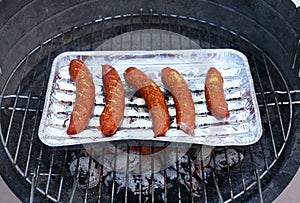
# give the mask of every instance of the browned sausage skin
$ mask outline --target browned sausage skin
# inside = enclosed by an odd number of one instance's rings
[[[175,105],[176,111],[176,122],[180,129],[181,129],[190,135],[194,133],[195,123],[195,108],[191,92],[185,80],[179,72],[175,70],[168,67],[162,70],[161,75],[162,81],[168,90],[169,90],[173,97]]]
[[[168,110],[164,96],[162,92],[155,82],[149,77],[144,73],[138,69],[134,67],[129,67],[125,72],[125,79],[130,85],[134,87],[145,100],[151,116],[153,124],[154,137],[164,136],[168,129],[170,124],[170,118]]]
[[[223,78],[221,74],[215,67],[211,67],[208,71],[206,76],[205,85],[205,95],[207,104],[210,111],[212,115],[216,117],[218,119],[223,119],[230,116],[225,98],[225,96],[223,86]]]
[[[75,82],[76,90],[76,99],[73,110],[71,115],[70,122],[67,132],[68,135],[73,135],[78,133],[85,129],[87,125],[89,119],[93,112],[94,107],[95,93],[95,88],[92,75],[87,67],[82,60],[75,59],[70,62],[69,71],[71,78],[71,80]]]
[[[103,84],[105,95],[105,107],[100,117],[100,126],[97,128],[106,136],[110,136],[114,134],[117,130],[121,123],[123,118],[125,107],[125,93],[123,85],[120,77],[118,73],[115,68],[109,65],[102,65],[102,76]]]

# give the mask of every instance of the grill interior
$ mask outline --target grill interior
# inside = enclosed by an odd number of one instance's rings
[[[269,184],[271,178],[280,166],[280,161],[286,148],[292,124],[293,106],[298,104],[294,98],[299,94],[298,90],[289,90],[288,85],[272,58],[257,45],[246,38],[222,26],[201,19],[161,13],[145,12],[126,14],[96,19],[71,28],[50,38],[42,43],[23,58],[15,68],[8,80],[0,97],[1,115],[1,139],[9,162],[28,189],[27,198],[32,201],[47,200],[54,202],[207,202],[227,202],[264,201],[263,188]],[[204,48],[231,48],[239,50],[247,56],[250,65],[263,125],[263,134],[260,141],[250,146],[242,147],[215,147],[212,155],[210,167],[204,167],[204,160],[200,161],[200,177],[193,178],[194,160],[198,160],[201,153],[201,145],[193,145],[185,155],[179,153],[183,146],[177,143],[170,154],[177,159],[174,164],[159,172],[151,173],[157,163],[155,155],[150,156],[147,162],[140,161],[138,165],[140,169],[146,164],[150,167],[150,172],[143,175],[133,175],[128,172],[123,174],[115,171],[118,166],[130,167],[130,156],[120,157],[120,153],[113,153],[110,170],[95,161],[88,155],[111,149],[104,144],[93,148],[90,154],[81,146],[51,148],[44,145],[39,141],[37,132],[43,108],[46,89],[53,59],[60,53],[65,51],[104,50],[139,50],[180,49],[199,47]],[[144,32],[140,32],[140,38],[136,38],[136,30],[155,29],[163,31],[170,31],[170,35],[163,34],[160,39],[152,40],[142,40]],[[166,146],[170,143],[142,142],[127,143],[113,142],[121,150],[131,153],[129,146],[133,144],[150,146],[154,152],[153,146]],[[88,188],[91,172],[97,173],[100,181],[93,188]],[[224,167],[218,169],[217,164],[220,153],[224,156],[223,163]],[[232,164],[230,153],[233,149],[236,153],[237,160]],[[86,172],[79,166],[83,159],[86,163]],[[181,37],[177,38],[175,44],[172,32]],[[70,170],[71,166],[75,166],[74,171]],[[124,46],[129,37],[129,42]]]

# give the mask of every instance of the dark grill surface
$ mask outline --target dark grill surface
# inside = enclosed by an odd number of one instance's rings
[[[299,104],[293,99],[300,91],[288,89],[287,81],[283,77],[275,63],[261,48],[244,37],[221,26],[199,19],[189,17],[140,11],[140,13],[121,15],[97,19],[72,28],[56,35],[42,43],[26,56],[15,68],[0,97],[1,115],[1,140],[11,164],[30,191],[29,197],[30,201],[47,200],[54,202],[232,202],[243,202],[251,199],[254,194],[258,194],[256,201],[263,201],[263,189],[268,183],[280,165],[280,161],[288,140],[292,123],[293,106]],[[167,162],[169,154],[165,154],[165,159],[156,160],[154,155],[144,162],[140,161],[137,166],[139,170],[146,166],[150,168],[149,173],[138,175],[116,172],[116,168],[123,164],[127,171],[130,166],[129,155],[123,157],[121,153],[112,153],[110,164],[111,168],[105,167],[94,161],[92,154],[103,150],[102,154],[108,150],[105,145],[97,146],[90,154],[81,146],[51,148],[44,145],[38,140],[38,128],[43,108],[45,94],[52,62],[56,56],[64,51],[142,49],[173,49],[194,48],[198,46],[204,48],[232,48],[243,52],[248,58],[252,74],[263,125],[263,134],[260,141],[250,146],[242,147],[218,147],[214,148],[209,166],[204,167],[203,161],[200,161],[200,175],[192,178],[192,174],[195,169],[194,161],[201,159],[201,146],[194,144],[186,155],[180,155],[181,145],[176,145],[170,155],[176,158],[176,162],[167,168],[155,173],[150,171],[159,164]],[[133,31],[155,29],[162,32],[161,39],[144,41],[139,39],[130,37]],[[129,150],[130,143],[122,143],[116,142],[115,145],[125,152],[134,153]],[[178,39],[180,43],[171,42],[174,35],[184,36],[184,40]],[[139,142],[138,144],[153,146],[169,144]],[[99,178],[94,187],[90,185],[94,176]],[[222,162],[223,167],[217,167],[221,155],[225,156]],[[130,40],[125,47],[123,41],[128,40],[128,36]],[[140,31],[141,36],[146,32]]]

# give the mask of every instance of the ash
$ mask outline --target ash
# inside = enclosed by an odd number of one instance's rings
[[[220,171],[228,167],[233,167],[243,160],[244,156],[234,149],[220,150],[209,147],[203,147],[193,148],[186,153],[179,156],[178,149],[174,151],[170,151],[162,156],[157,156],[154,154],[136,157],[139,153],[135,151],[131,151],[126,156],[123,150],[118,150],[116,154],[112,155],[112,150],[101,150],[102,154],[110,158],[102,159],[106,161],[101,164],[94,164],[95,160],[81,156],[79,160],[73,159],[70,165],[70,171],[86,171],[83,173],[88,175],[89,181],[82,181],[87,187],[80,185],[77,186],[83,189],[88,187],[90,189],[97,186],[102,190],[101,202],[111,202],[113,198],[115,202],[123,202],[126,198],[130,202],[158,202],[177,202],[181,199],[181,202],[192,202],[192,200],[202,199],[204,195],[205,187],[213,186],[214,183],[212,173],[213,170]],[[102,179],[101,187],[99,183]],[[120,170],[122,167],[125,171]],[[85,170],[89,169],[90,173]],[[141,171],[138,175],[137,171]],[[77,174],[72,172],[75,176]],[[126,160],[129,160],[128,164]]]
[[[88,188],[92,188],[98,185],[99,181],[99,168],[98,168],[96,163],[92,160],[87,157],[81,157],[78,159],[76,159],[74,154],[72,154],[73,158],[69,165],[69,168],[72,176],[78,176],[78,187],[84,189]]]
[[[114,172],[109,172],[104,180],[105,186],[111,189],[115,186],[116,194],[120,200],[124,199],[126,195],[129,197],[132,202],[138,202],[140,196],[143,202],[150,202],[153,197],[156,202],[164,202],[165,198],[170,199],[175,201],[177,193],[178,188],[185,193],[187,193],[186,197],[190,196],[190,189],[192,179],[194,179],[191,174],[192,168],[190,167],[191,161],[188,155],[184,155],[175,163],[169,167],[159,172],[154,173],[148,172],[140,175],[136,175]],[[167,191],[167,197],[165,191],[165,187]],[[111,199],[109,196],[107,200]]]

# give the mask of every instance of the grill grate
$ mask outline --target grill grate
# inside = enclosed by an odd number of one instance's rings
[[[144,13],[141,9],[141,13],[131,14],[126,14],[98,19],[83,24],[56,35],[42,43],[25,57],[15,68],[0,97],[1,110],[0,119],[2,144],[11,163],[21,179],[26,181],[26,185],[30,190],[30,202],[34,202],[37,197],[55,202],[130,202],[134,200],[138,202],[166,202],[175,200],[179,202],[221,202],[242,201],[250,199],[253,194],[259,193],[260,202],[263,202],[262,187],[267,184],[272,173],[272,169],[278,161],[284,150],[290,133],[293,113],[293,105],[299,105],[298,101],[292,101],[300,92],[296,90],[290,91],[287,84],[276,65],[263,50],[242,36],[223,27],[206,21],[184,16],[154,13]],[[148,176],[138,175],[133,177],[129,172],[129,154],[124,157],[126,172],[123,176],[115,170],[122,162],[116,153],[113,159],[112,170],[108,170],[95,163],[99,173],[99,184],[92,188],[79,188],[82,184],[88,187],[90,173],[94,166],[94,160],[79,146],[64,148],[51,148],[44,145],[39,141],[37,133],[42,111],[47,82],[53,59],[61,52],[72,50],[79,50],[164,49],[177,49],[194,48],[198,46],[205,48],[233,48],[241,51],[247,56],[253,77],[263,124],[263,135],[260,141],[254,145],[243,147],[218,147],[214,149],[211,162],[216,166],[219,152],[225,154],[226,166],[219,170],[212,166],[210,177],[205,177],[203,159],[200,163],[202,173],[199,182],[194,182],[191,175],[194,169],[194,153],[190,152],[182,157],[180,151],[181,146],[177,144],[173,152],[176,159],[176,164],[157,173]],[[146,32],[132,32],[146,29],[154,29],[169,31],[170,35],[163,32],[154,41],[151,35],[146,44],[143,38]],[[233,166],[229,166],[230,158],[227,152],[233,149],[238,153],[238,161]],[[87,157],[87,172],[83,177],[79,166],[82,157]],[[156,162],[153,154],[148,162],[153,172]],[[129,153],[129,147],[123,143],[114,143],[121,148]],[[190,151],[198,151],[201,147],[197,145],[193,145]],[[74,174],[69,170],[72,163],[76,163]],[[138,170],[142,171],[143,161],[139,160]],[[108,149],[104,145],[99,150],[103,152]],[[148,146],[157,146],[157,143],[151,142]],[[162,160],[167,161],[167,153]],[[134,186],[136,191],[131,191]],[[156,182],[161,179],[161,183]]]

